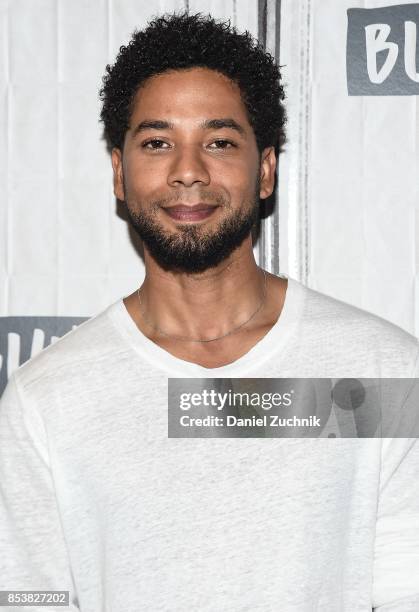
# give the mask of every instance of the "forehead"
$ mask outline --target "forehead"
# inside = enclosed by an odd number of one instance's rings
[[[222,117],[227,116],[247,123],[247,113],[238,85],[219,72],[205,68],[193,68],[185,70],[170,71],[151,77],[145,81],[135,96],[131,118],[131,125],[143,117],[151,115],[160,119],[184,120],[189,119],[206,119],[212,116]]]

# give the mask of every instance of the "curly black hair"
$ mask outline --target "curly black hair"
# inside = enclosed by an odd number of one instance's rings
[[[116,147],[122,150],[131,115],[134,96],[146,79],[169,70],[178,70],[196,67],[205,67],[222,73],[238,85],[254,131],[259,151],[269,146],[279,149],[285,141],[284,127],[286,118],[282,101],[285,97],[279,68],[270,54],[266,53],[260,43],[253,39],[249,32],[239,33],[230,25],[230,21],[217,21],[209,15],[181,13],[176,13],[152,19],[144,30],[134,32],[128,46],[121,46],[113,66],[107,65],[102,88],[98,94],[103,103],[100,118],[104,125],[104,135],[110,148]]]

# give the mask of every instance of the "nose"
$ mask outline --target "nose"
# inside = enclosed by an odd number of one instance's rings
[[[172,160],[171,166],[169,170],[168,180],[168,184],[172,186],[177,186],[182,185],[186,187],[190,187],[195,183],[200,183],[207,186],[210,182],[210,175],[200,152],[194,146],[186,146],[178,149]]]

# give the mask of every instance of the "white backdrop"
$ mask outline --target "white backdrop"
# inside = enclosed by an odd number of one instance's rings
[[[284,222],[279,225],[282,268],[312,287],[380,315],[417,335],[419,331],[418,272],[419,261],[417,212],[418,200],[418,108],[416,95],[348,96],[346,73],[347,8],[373,8],[399,4],[393,1],[356,0],[283,0],[281,15],[281,64],[286,64],[283,72],[288,85],[289,143],[280,168],[279,209],[284,215]]]
[[[265,261],[268,268],[282,270],[312,287],[376,313],[417,334],[419,326],[419,313],[417,296],[419,253],[417,246],[418,113],[416,96],[348,96],[346,76],[346,33],[348,8],[381,6],[378,1],[338,0],[193,1],[83,0],[0,0],[0,179],[3,194],[0,206],[0,317],[89,317],[138,286],[143,278],[143,264],[131,242],[126,222],[118,216],[113,194],[110,160],[100,134],[98,92],[106,63],[112,62],[120,45],[127,43],[134,28],[143,27],[150,16],[175,9],[209,12],[257,35],[263,9],[267,15],[265,37],[268,50],[278,53],[287,87],[288,143],[280,160],[277,217],[265,221]],[[8,358],[8,375],[22,360],[18,346]],[[39,339],[33,344],[32,355],[43,346]]]

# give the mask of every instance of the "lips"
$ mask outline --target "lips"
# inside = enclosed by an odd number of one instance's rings
[[[192,221],[200,221],[206,219],[211,216],[218,207],[219,206],[202,203],[197,203],[199,204],[191,205],[180,204],[170,207],[164,208],[165,213],[169,215],[172,219],[185,222]]]

